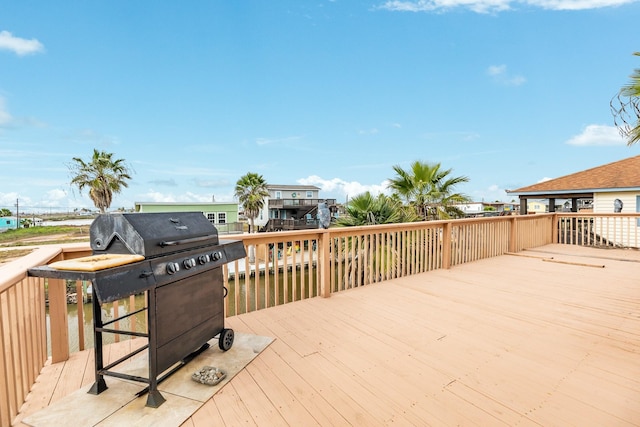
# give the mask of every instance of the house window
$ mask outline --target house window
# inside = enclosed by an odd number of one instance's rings
[[[226,212],[219,212],[217,215],[217,223],[220,224],[226,224]]]
[[[312,198],[313,196],[313,192],[311,191],[307,191],[306,193],[306,197],[308,198]]]
[[[276,191],[275,194],[275,198],[277,199],[281,199],[281,191]]]
[[[213,224],[215,224],[215,220],[216,214],[214,213],[205,213],[206,218]]]

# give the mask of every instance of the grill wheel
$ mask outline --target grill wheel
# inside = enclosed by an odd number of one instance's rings
[[[232,329],[228,329],[224,328],[220,333],[219,340],[219,347],[222,351],[226,351],[230,349],[232,347],[234,340],[234,332]]]

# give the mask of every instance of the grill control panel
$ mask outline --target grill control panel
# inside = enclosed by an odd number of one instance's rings
[[[177,253],[152,261],[154,275],[159,284],[163,282],[173,281],[215,268],[220,267],[226,262],[227,257],[223,248],[204,248],[200,251],[189,251],[189,253]]]

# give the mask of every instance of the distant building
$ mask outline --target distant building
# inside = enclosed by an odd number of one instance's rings
[[[512,212],[518,208],[517,204],[504,202],[469,202],[453,205],[464,213],[466,217],[494,216]]]
[[[337,211],[335,199],[325,199],[319,197],[320,187],[309,185],[267,185],[269,195],[264,207],[255,221],[256,225],[265,231],[273,231],[292,230],[318,228],[317,213],[318,203],[326,201],[333,214]]]
[[[13,216],[7,216],[3,217],[0,217],[0,232],[6,231],[10,229],[14,229],[18,228],[17,225],[17,221],[18,221],[17,217]]]
[[[543,213],[548,212],[548,206],[546,201],[544,200],[527,200],[527,212],[530,213]]]
[[[202,212],[205,217],[215,226],[219,233],[243,233],[243,224],[239,222],[239,210],[237,202],[190,202],[186,203],[174,202],[135,202],[135,211],[144,213],[165,212]]]
[[[514,190],[507,190],[507,193],[519,197],[521,213],[526,214],[529,210],[529,201],[541,200],[547,200],[548,211],[555,212],[558,206],[576,212],[582,208],[592,208],[594,213],[614,213],[614,203],[617,198],[623,205],[622,212],[640,212],[640,155],[543,182]],[[566,204],[556,204],[556,200],[566,200],[570,202]]]

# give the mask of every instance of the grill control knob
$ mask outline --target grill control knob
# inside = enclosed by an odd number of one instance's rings
[[[222,253],[218,251],[219,252],[213,252],[212,255],[212,259],[215,261],[217,261],[221,259],[222,257]]]
[[[206,263],[208,261],[208,257],[205,255],[200,255],[198,258],[198,263],[202,265]]]
[[[186,270],[196,266],[196,262],[194,258],[189,258],[184,260],[183,264]]]
[[[180,270],[179,264],[174,262],[169,262],[168,264],[167,262],[166,270],[169,275],[173,274]]]

